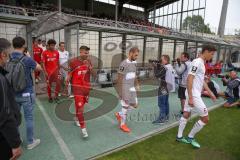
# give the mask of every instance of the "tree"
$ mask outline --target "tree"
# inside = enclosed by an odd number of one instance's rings
[[[209,26],[209,24],[205,24],[204,22],[204,18],[203,20],[202,16],[198,15],[194,15],[191,17],[189,16],[184,19],[183,25],[183,29],[187,30],[191,30],[197,32],[201,32],[206,33],[213,34],[210,29]]]

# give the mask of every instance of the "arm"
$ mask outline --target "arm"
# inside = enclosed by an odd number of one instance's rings
[[[204,89],[209,93],[209,95],[214,102],[216,99],[216,97],[213,93],[208,86],[206,82],[204,82],[203,85]]]
[[[123,78],[123,74],[119,73],[118,74],[116,88],[118,94],[120,99],[122,98],[122,84]]]
[[[189,100],[188,104],[193,107],[193,100],[192,91],[193,79],[196,77],[193,75],[189,74],[187,78],[187,90],[189,98]]]
[[[36,62],[37,64],[35,70],[38,71],[42,71],[43,70],[41,66],[41,65]]]
[[[72,77],[72,72],[69,72],[66,79],[66,86],[68,86],[68,84],[69,84]]]
[[[42,57],[42,68],[44,73],[47,78],[48,76],[45,65],[46,61],[45,54],[44,53],[46,52],[43,52]]]
[[[175,69],[177,74],[179,75],[183,74],[186,69],[186,65],[182,63],[180,66],[178,65],[177,64]]]
[[[135,82],[133,83],[135,83],[135,87],[138,92],[140,89],[140,83],[138,79],[139,78],[135,78]]]

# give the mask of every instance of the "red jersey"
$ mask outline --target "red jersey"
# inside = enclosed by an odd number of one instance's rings
[[[56,50],[52,51],[48,50],[45,50],[42,54],[42,60],[44,64],[46,71],[49,74],[51,74],[56,71],[59,71],[59,52]]]
[[[37,46],[33,46],[33,56],[35,61],[39,63],[41,62],[41,58],[43,50],[41,50],[43,49]]]
[[[90,71],[89,67],[91,66],[91,62],[88,60],[83,61],[76,58],[74,58],[70,63],[70,67],[72,74],[72,81],[73,91],[74,95],[82,95],[87,96],[89,95],[90,87]]]

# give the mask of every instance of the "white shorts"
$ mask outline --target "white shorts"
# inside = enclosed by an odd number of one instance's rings
[[[187,96],[184,107],[184,111],[189,112],[193,111],[197,113],[200,117],[203,117],[208,115],[208,110],[201,97],[193,97],[193,101],[194,107],[189,106],[188,103],[188,98]]]
[[[136,92],[126,92],[128,93],[124,93],[121,101],[121,105],[124,106],[130,106],[134,104],[138,104],[138,101]]]

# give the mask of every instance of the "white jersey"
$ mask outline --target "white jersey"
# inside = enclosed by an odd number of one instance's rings
[[[193,75],[195,76],[193,80],[192,89],[192,96],[197,98],[201,97],[201,94],[203,87],[205,73],[205,69],[204,60],[201,58],[197,58],[193,60],[191,64],[190,71],[189,69],[188,75]],[[186,92],[186,96],[188,96],[187,90]]]
[[[183,65],[183,62],[180,67],[177,65],[176,68],[177,73],[180,77],[180,85],[181,87],[185,87],[186,89],[187,82],[187,78],[189,71],[191,67],[191,61],[186,61]]]
[[[46,47],[45,47],[41,44],[37,46],[41,48],[42,48],[43,51],[47,50],[46,49]]]
[[[58,49],[59,55],[59,61],[60,65],[68,66],[67,65],[67,63],[69,59],[69,52],[67,51],[63,51],[63,52],[59,50]]]

